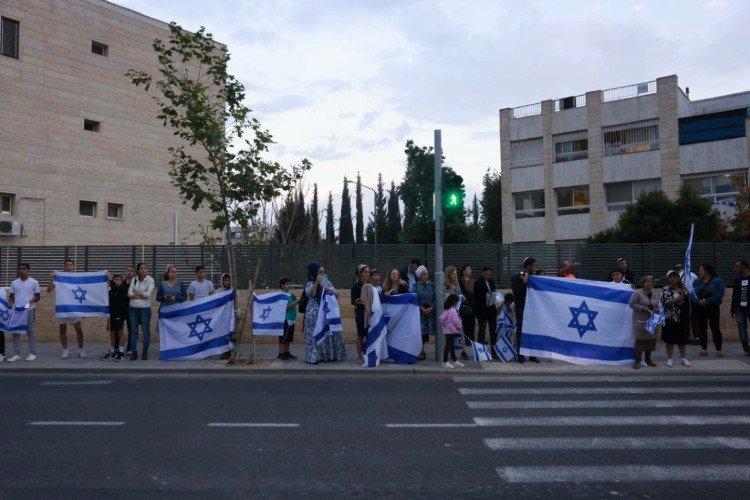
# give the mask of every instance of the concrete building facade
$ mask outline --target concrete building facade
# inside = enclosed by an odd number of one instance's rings
[[[210,217],[208,210],[194,212],[179,199],[177,189],[170,184],[167,147],[175,141],[171,131],[155,119],[157,108],[150,96],[130,83],[124,73],[130,68],[156,72],[157,60],[151,45],[155,38],[167,38],[169,25],[103,0],[4,0],[0,3],[1,31],[0,70],[0,245],[146,244],[153,245],[173,243],[176,219],[178,240],[200,243],[199,224],[207,228]]]
[[[671,75],[654,81],[512,108],[500,109],[500,134],[502,178],[503,243],[579,241],[615,224],[620,213],[644,191],[661,188],[670,198],[676,197],[681,184],[689,184],[727,216],[731,215],[737,190],[730,178],[737,173],[747,176],[750,165],[750,91],[701,100],[692,101],[678,85],[677,76]]]

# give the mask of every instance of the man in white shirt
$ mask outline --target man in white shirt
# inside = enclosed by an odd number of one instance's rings
[[[37,357],[35,351],[35,303],[41,299],[39,285],[37,281],[29,276],[30,268],[29,263],[20,263],[18,267],[19,278],[13,281],[10,287],[8,303],[11,309],[17,304],[27,306],[28,312],[27,332],[29,345],[29,354],[26,358],[26,361],[34,361]],[[21,343],[20,334],[13,334],[13,341],[14,355],[6,361],[10,362],[14,362],[19,360],[21,356]]]
[[[210,296],[215,292],[212,282],[205,280],[205,269],[203,265],[198,265],[195,269],[196,280],[191,283],[188,288],[188,300],[190,301]]]
[[[81,321],[79,317],[74,317],[62,318],[56,315],[55,321],[59,326],[59,336],[62,349],[61,359],[69,359],[69,353],[67,335],[67,325],[72,324],[75,330],[78,348],[78,356],[81,358],[86,358],[86,354],[83,345],[83,334],[81,325]],[[70,259],[64,260],[64,272],[75,272],[75,263]],[[51,279],[47,289],[47,293],[53,293],[56,287],[55,282],[55,272],[51,272]]]

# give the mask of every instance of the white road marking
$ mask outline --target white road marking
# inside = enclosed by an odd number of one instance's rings
[[[723,425],[750,424],[750,416],[734,415],[709,415],[703,416],[666,415],[662,416],[579,416],[535,417],[474,417],[474,421],[478,426],[501,427],[510,426],[514,427],[525,426],[618,426],[641,425]]]
[[[750,466],[734,465],[722,465],[702,465],[690,466],[668,465],[623,465],[601,466],[548,466],[500,467],[496,469],[502,481],[513,483],[546,483],[569,482],[587,482],[648,481],[652,482],[671,481],[679,482],[692,481],[750,481]]]
[[[553,401],[470,401],[466,402],[468,407],[475,410],[490,409],[557,409],[590,408],[689,408],[750,407],[750,399],[730,400],[666,400],[660,399],[658,400],[591,400],[579,401],[575,400]]]
[[[750,393],[750,385],[746,387],[706,386],[671,387],[667,386],[639,387],[616,387],[544,388],[481,389],[469,388],[458,388],[461,395],[562,395],[615,394],[650,394],[659,393],[682,394],[711,393]]]
[[[108,385],[113,383],[113,380],[94,380],[92,381],[47,381],[40,383],[40,386],[75,386],[98,385]]]
[[[121,426],[125,424],[125,422],[109,421],[35,421],[30,423],[27,425],[34,426]]]
[[[215,427],[236,428],[240,427],[257,428],[294,428],[299,427],[300,423],[265,423],[243,422],[215,422],[207,424],[208,427]]]
[[[525,438],[506,438],[484,439],[485,446],[492,450],[602,450],[655,449],[659,450],[690,449],[750,449],[750,438],[726,437],[597,437],[575,438]]]
[[[392,424],[386,424],[386,428],[470,428],[477,427],[477,423],[396,423]]]
[[[657,382],[662,383],[672,381],[676,383],[689,382],[750,382],[750,376],[693,375],[666,376],[660,371],[659,374],[651,376],[642,375],[628,376],[611,376],[592,373],[588,375],[528,376],[501,375],[495,376],[456,376],[452,377],[455,383],[495,383],[499,384],[516,383],[537,383],[546,384],[551,383],[584,382],[628,383],[633,382]]]

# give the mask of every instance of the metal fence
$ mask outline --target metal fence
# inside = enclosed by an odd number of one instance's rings
[[[444,265],[471,265],[476,278],[484,266],[491,267],[498,286],[508,289],[511,275],[519,270],[523,260],[531,255],[537,259],[539,267],[554,276],[562,259],[578,263],[573,272],[580,278],[602,280],[606,278],[620,257],[627,258],[636,277],[651,273],[663,282],[666,272],[684,259],[685,243],[611,244],[577,243],[559,244],[519,243],[511,245],[491,244],[450,244],[444,246]],[[0,284],[7,285],[15,278],[18,262],[29,262],[32,274],[42,285],[48,282],[51,271],[61,269],[65,258],[73,259],[79,271],[108,269],[112,272],[121,272],[126,265],[144,261],[152,274],[158,282],[167,265],[175,264],[181,276],[187,281],[191,280],[195,265],[204,265],[211,280],[218,283],[220,275],[228,269],[226,249],[222,247],[196,246],[53,246],[44,247],[0,246]],[[276,287],[280,276],[287,276],[296,284],[304,284],[308,262],[318,262],[324,265],[332,282],[343,289],[353,282],[357,264],[364,263],[378,268],[384,277],[389,268],[404,269],[411,258],[418,258],[433,272],[434,245],[320,245],[288,245],[236,246],[238,287],[246,287],[259,259],[261,263],[257,287]],[[697,243],[693,245],[692,260],[694,269],[704,262],[713,264],[727,282],[732,275],[735,260],[750,258],[750,243]]]

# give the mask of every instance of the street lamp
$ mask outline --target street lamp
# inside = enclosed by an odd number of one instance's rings
[[[377,192],[374,188],[361,184],[358,185],[369,190],[373,192],[374,196],[374,205],[373,210],[374,218],[374,240],[375,250],[374,255],[375,259],[374,268],[378,268],[378,223],[376,209],[377,211]],[[358,184],[354,181],[349,180],[345,181],[349,184]]]

